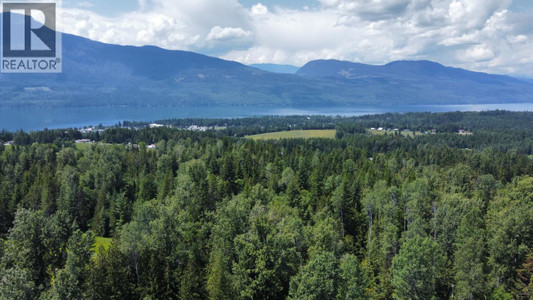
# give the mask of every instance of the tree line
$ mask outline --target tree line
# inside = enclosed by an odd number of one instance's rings
[[[116,139],[117,143],[99,144],[78,148],[66,139],[48,143],[33,142],[0,149],[0,299],[369,299],[529,299],[533,293],[533,161],[518,143],[503,146],[514,131],[521,132],[530,125],[515,129],[503,124],[492,136],[488,130],[469,136],[438,134],[412,138],[399,135],[375,136],[363,132],[361,122],[343,120],[337,127],[346,129],[337,139],[257,141],[233,137],[219,132],[192,132],[169,128],[131,130],[118,127],[101,133],[101,139]],[[109,247],[95,248],[95,237],[113,238]],[[128,143],[157,142],[156,150]],[[34,137],[50,133],[29,133]]]

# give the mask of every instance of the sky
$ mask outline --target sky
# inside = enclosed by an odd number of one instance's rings
[[[168,49],[187,50],[248,64],[263,63],[287,64],[299,66],[316,59],[336,59],[371,64],[384,64],[398,60],[432,60],[446,65],[484,72],[533,77],[533,0],[261,0],[63,0],[62,27],[63,32],[79,35],[102,42],[125,45],[154,45]]]

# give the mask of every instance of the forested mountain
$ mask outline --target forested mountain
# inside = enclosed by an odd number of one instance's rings
[[[533,101],[533,83],[508,77],[476,73],[459,69],[447,68],[433,62],[397,62],[382,66],[372,66],[335,61],[320,61],[310,62],[295,74],[279,74],[279,66],[256,66],[260,68],[277,71],[273,73],[237,63],[190,52],[167,50],[151,46],[139,47],[110,45],[67,34],[63,34],[63,74],[1,74],[0,79],[0,108],[13,107],[158,106],[269,106],[280,107],[289,106],[298,107],[315,106],[319,107],[363,104],[374,105],[504,103]]]
[[[236,120],[168,120],[177,125],[225,122],[227,130],[196,132],[175,128],[111,128],[85,136],[72,129],[26,133],[0,133],[0,140],[15,138],[15,146],[0,146],[0,299],[451,299],[531,299],[533,292],[533,171],[531,122],[532,113],[487,112],[471,113],[387,115],[355,118],[271,118]],[[337,128],[337,139],[293,139],[258,142],[237,136],[246,128],[283,128],[287,124],[313,127],[322,125]],[[419,130],[432,126],[438,133],[412,136],[395,133],[375,136],[365,129],[374,124],[387,124]],[[78,147],[72,141],[83,136],[108,142]],[[446,117],[452,125],[473,131],[471,135],[460,135],[444,123]],[[147,149],[146,143],[156,142],[156,149]],[[112,238],[111,243],[102,243],[103,238]]]
[[[378,66],[333,60],[319,60],[310,62],[301,68],[297,74],[306,78],[326,80],[337,82],[346,89],[361,97],[370,97],[374,95],[376,102],[381,98],[385,98],[394,103],[424,103],[421,99],[426,99],[426,104],[475,103],[496,103],[522,101],[526,102],[532,99],[531,83],[526,80],[521,80],[507,76],[493,75],[444,66],[438,63],[429,61],[397,61],[382,66]]]
[[[0,81],[0,107],[18,106],[114,106],[118,105],[137,106],[199,106],[266,104],[275,105],[286,105],[304,99],[310,103],[319,104],[323,99],[314,99],[310,96],[319,94],[319,87],[314,87],[310,81],[304,79],[281,74],[273,74],[233,62],[184,51],[171,51],[149,46],[142,47],[122,46],[106,44],[71,35],[63,34],[63,74],[3,74]]]

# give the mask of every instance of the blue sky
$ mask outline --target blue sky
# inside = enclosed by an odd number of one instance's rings
[[[533,9],[533,1],[529,0],[514,0],[510,8],[512,11],[516,11],[518,12],[524,10],[529,10]]]
[[[63,0],[63,8],[85,8],[103,15],[112,16],[128,12],[133,11],[139,8],[138,2],[133,0],[69,0]]]
[[[134,0],[64,0],[63,4],[65,8],[82,7],[106,16],[113,16],[133,11],[139,8],[139,3]],[[239,2],[245,7],[250,8],[258,3],[261,3],[270,7],[284,7],[292,9],[299,9],[306,6],[311,7],[315,7],[319,5],[319,2],[314,0],[292,0],[288,1],[278,0],[265,0],[261,1],[253,0],[240,0]]]
[[[134,0],[64,0],[63,3],[66,7],[87,7],[91,10],[99,13],[103,15],[115,15],[135,10],[139,8],[138,2]],[[260,1],[254,0],[238,0],[242,5],[249,8],[258,3],[261,3],[269,7],[274,7],[276,6],[294,9],[302,8],[306,6],[311,7],[317,7],[320,3],[315,0],[264,0]],[[514,0],[510,8],[512,11],[520,11],[526,9],[533,9],[533,0]]]
[[[154,45],[169,49],[187,50],[237,61],[247,64],[258,63],[271,63],[301,65],[313,59],[339,59],[374,64],[382,64],[397,60],[413,60],[424,59],[436,61],[447,65],[494,73],[533,76],[533,0],[261,0],[63,0],[64,14],[64,27],[66,32],[109,43],[132,45]]]

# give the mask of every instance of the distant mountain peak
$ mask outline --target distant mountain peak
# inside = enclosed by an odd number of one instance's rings
[[[419,78],[426,77],[448,77],[463,78],[467,77],[471,79],[477,75],[483,77],[490,76],[505,77],[507,76],[485,74],[485,73],[474,72],[462,69],[445,66],[437,62],[426,60],[404,60],[391,62],[384,65],[373,65],[336,60],[318,60],[310,62],[301,68],[297,74],[304,77],[313,78],[347,78],[355,79],[368,76],[387,77],[389,78],[396,77],[405,79],[413,77]],[[349,72],[350,76],[346,76]]]
[[[52,106],[56,107],[91,106],[235,106],[239,105],[298,106],[373,105],[505,103],[533,101],[533,84],[506,76],[492,75],[448,67],[429,61],[400,61],[378,66],[335,60],[319,60],[310,62],[293,74],[279,74],[279,68],[291,68],[294,73],[298,67],[269,65],[277,70],[265,71],[265,65],[251,67],[235,62],[186,51],[168,50],[152,46],[135,47],[107,44],[68,34],[63,34],[63,74],[2,74],[0,78],[0,107]]]

